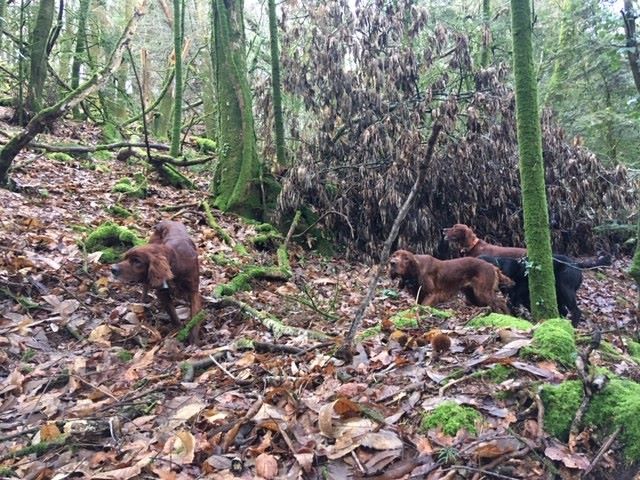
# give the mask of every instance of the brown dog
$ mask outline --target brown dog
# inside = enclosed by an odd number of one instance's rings
[[[191,318],[202,308],[202,301],[199,291],[199,272],[198,255],[195,245],[189,236],[185,227],[181,223],[173,221],[162,221],[155,226],[149,244],[130,249],[125,253],[123,261],[112,266],[111,271],[115,277],[127,282],[143,284],[143,302],[147,302],[148,288],[154,288],[162,306],[167,312],[170,318],[174,323],[179,324],[179,319],[172,300],[172,294],[185,297],[189,300]],[[199,325],[191,330],[189,339],[193,343],[198,343]]]
[[[471,228],[464,224],[456,224],[451,227],[443,229],[443,233],[446,240],[450,242],[455,242],[461,246],[461,254],[465,256],[476,257],[482,255],[488,255],[498,257],[520,258],[526,256],[526,249],[518,247],[506,247],[493,245],[480,239],[476,236]]]
[[[498,286],[512,286],[513,282],[499,271],[497,267],[479,259],[468,257],[449,260],[439,260],[429,255],[417,255],[405,250],[398,250],[390,257],[390,275],[392,279],[400,278],[400,288],[406,288],[413,296],[417,296],[418,302],[425,305],[434,306],[451,298],[458,292],[462,290],[470,304],[478,306],[488,306],[494,311],[504,313],[508,312],[505,300],[497,295]]]

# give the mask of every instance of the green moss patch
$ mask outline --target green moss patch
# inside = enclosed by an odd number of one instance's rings
[[[576,412],[579,406],[582,401],[583,393],[582,383],[577,380],[569,380],[557,385],[545,385],[541,390],[540,395],[545,407],[544,427],[547,432],[561,440],[567,441],[570,427]]]
[[[363,331],[357,336],[357,340],[360,341],[364,341],[371,338],[378,336],[381,332],[381,325],[379,325],[372,327],[368,328]]]
[[[468,322],[467,326],[477,328],[486,327],[507,328],[511,328],[516,330],[527,331],[533,329],[533,324],[525,320],[508,315],[496,313],[490,313],[489,315],[477,317]]]
[[[523,357],[535,357],[553,361],[558,363],[567,367],[574,365],[576,355],[577,355],[574,330],[569,321],[562,319],[553,319],[543,322],[535,331],[531,345],[522,350]]]
[[[66,153],[62,152],[54,152],[47,154],[47,157],[53,160],[64,162],[66,163],[74,161],[74,158]]]
[[[119,179],[113,187],[111,192],[120,193],[137,198],[145,198],[148,193],[148,185],[146,179],[140,174],[136,174],[133,179],[126,177]]]
[[[87,236],[83,243],[85,250],[90,253],[98,251],[104,252],[99,260],[103,263],[112,263],[118,260],[123,253],[130,248],[140,245],[144,243],[134,232],[111,222],[105,222]]]
[[[280,267],[250,266],[236,276],[229,282],[225,284],[219,285],[214,289],[214,294],[217,296],[229,296],[241,291],[251,290],[250,280],[257,278],[268,278],[286,280],[290,277],[290,272],[285,272]]]
[[[159,171],[162,178],[170,185],[179,189],[183,188],[188,189],[195,189],[196,187],[192,180],[177,170],[174,166],[165,163],[160,166]]]
[[[432,411],[424,414],[421,423],[421,429],[425,431],[439,426],[445,434],[451,436],[455,436],[460,429],[464,429],[472,434],[476,434],[478,424],[482,421],[482,416],[473,408],[459,405],[452,401],[445,401]]]
[[[124,218],[132,217],[133,213],[119,204],[116,204],[106,207],[106,211],[107,211],[113,215],[116,216]]]
[[[196,136],[192,138],[201,153],[215,153],[217,148],[217,142],[211,139]]]
[[[417,305],[413,307],[399,312],[390,318],[396,328],[401,329],[414,329],[420,327],[418,320],[427,320],[432,318],[445,319],[449,318],[453,315],[449,312],[441,310],[429,306]]]
[[[274,227],[270,224],[265,223],[256,225],[256,231],[257,233],[251,240],[255,247],[262,250],[274,248],[281,243],[284,239],[281,233]]]
[[[500,364],[495,364],[493,367],[488,369],[479,371],[478,376],[484,380],[499,384],[510,378],[514,372],[512,368],[506,365]]]
[[[628,351],[629,353],[636,361],[640,362],[640,343],[630,340],[628,343]]]

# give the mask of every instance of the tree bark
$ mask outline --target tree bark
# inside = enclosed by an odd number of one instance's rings
[[[524,227],[529,259],[531,266],[529,270],[529,286],[532,314],[536,320],[558,317],[551,248],[547,200],[546,196],[540,122],[537,99],[537,89],[534,69],[531,37],[532,27],[530,0],[511,0],[514,68],[516,92],[516,111],[520,174],[524,215]]]
[[[149,0],[143,0],[141,5],[135,12],[129,21],[114,50],[105,68],[92,76],[89,80],[71,92],[63,99],[54,105],[43,110],[33,117],[22,131],[13,137],[0,151],[0,186],[5,186],[9,183],[8,173],[15,156],[39,133],[50,123],[64,115],[92,94],[104,86],[120,66],[125,48],[129,43],[135,31],[138,21],[145,13]]]
[[[491,42],[490,16],[491,14],[491,5],[490,0],[482,0],[483,29],[482,46],[480,64],[482,68],[486,68],[489,63],[489,53]]]
[[[171,146],[170,155],[176,157],[180,155],[182,111],[182,91],[183,87],[182,68],[182,42],[183,44],[182,0],[174,0],[173,5],[174,19],[173,23],[174,31],[174,47],[175,65],[174,86],[175,84],[174,95],[173,124],[171,140]]]
[[[219,127],[219,161],[212,182],[212,191],[214,195],[214,204],[223,211],[231,211],[247,216],[256,218],[262,215],[259,186],[260,168],[257,154],[251,93],[248,85],[242,0],[213,0],[214,60],[216,84],[216,97],[218,101]]]
[[[634,11],[631,0],[624,0],[624,9],[622,12],[625,30],[627,52],[627,56],[634,81],[637,90],[640,94],[640,50],[636,36],[636,29],[635,20],[637,13]]]
[[[55,4],[54,0],[41,0],[31,37],[30,68],[29,84],[26,101],[26,109],[30,117],[42,109],[43,90],[47,74],[47,47],[49,35],[52,27],[55,10]]]
[[[78,19],[78,26],[76,34],[76,39],[75,50],[71,70],[71,90],[77,89],[80,83],[80,70],[83,63],[83,58],[85,54],[86,42],[86,25],[88,13],[90,5],[90,0],[80,0]],[[76,119],[80,117],[80,110],[76,107],[73,112],[73,115]]]
[[[280,72],[280,60],[278,38],[276,9],[275,0],[268,0],[270,38],[271,56],[272,83],[274,118],[274,122],[276,154],[277,163],[282,169],[286,164],[284,131]]]

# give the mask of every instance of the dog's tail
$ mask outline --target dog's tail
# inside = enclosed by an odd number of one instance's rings
[[[575,262],[575,266],[582,269],[586,269],[612,265],[612,258],[610,254],[603,254],[593,259],[577,260]]]

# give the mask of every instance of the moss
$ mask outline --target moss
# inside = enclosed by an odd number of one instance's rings
[[[106,162],[111,160],[112,158],[112,154],[110,151],[106,150],[100,150],[96,151],[91,154],[94,159],[95,160],[99,162]]]
[[[243,338],[236,340],[234,344],[237,350],[252,350],[254,347],[253,340],[246,338]]]
[[[289,258],[288,252],[285,246],[282,245],[277,248],[277,258],[278,266],[283,274],[289,277],[292,273]]]
[[[115,204],[110,206],[106,208],[106,212],[107,211],[113,215],[121,217],[126,218],[133,216],[133,213],[127,209],[118,204]]]
[[[11,468],[0,466],[0,477],[4,478],[4,477],[8,478],[12,478],[13,477],[18,478],[18,475]]]
[[[210,139],[202,137],[196,137],[198,136],[192,138],[201,153],[215,153],[217,149],[217,144],[215,140]]]
[[[133,357],[132,353],[126,350],[122,349],[117,352],[116,355],[119,360],[123,362],[127,362],[131,361]]]
[[[469,322],[468,322],[467,326],[477,328],[489,326],[489,327],[506,328],[511,328],[517,330],[527,331],[533,328],[533,324],[532,323],[522,319],[507,315],[495,313],[488,314],[490,315],[476,317]]]
[[[216,264],[223,267],[230,266],[238,266],[239,262],[235,259],[229,257],[223,252],[219,252],[209,256],[210,259]]]
[[[640,460],[640,420],[640,384],[633,381],[612,376],[608,384],[603,391],[596,395],[592,400],[585,419],[587,423],[597,426],[603,430],[609,431],[618,426],[622,427],[620,439],[624,445],[624,453],[627,460],[631,462]]]
[[[138,198],[146,198],[148,191],[148,185],[142,174],[136,174],[133,179],[126,177],[119,179],[113,187],[111,192],[119,193]]]
[[[455,436],[460,429],[464,429],[473,434],[477,433],[477,427],[483,418],[474,408],[459,405],[452,401],[446,401],[437,406],[432,412],[424,413],[421,423],[421,429],[425,431],[435,427],[440,427],[445,434],[451,436]]]
[[[629,353],[636,361],[640,361],[640,343],[630,340],[627,347]]]
[[[173,166],[169,164],[162,164],[159,170],[161,175],[163,179],[171,185],[177,188],[195,189],[196,187],[193,181],[180,172]]]
[[[257,234],[250,241],[259,249],[268,249],[273,248],[278,245],[283,241],[283,236],[277,229],[270,224],[267,223],[257,224],[256,228]]]
[[[370,338],[372,338],[380,334],[381,332],[381,325],[378,325],[373,327],[366,329],[360,333],[357,337],[358,341],[364,341]]]
[[[583,397],[583,392],[582,383],[577,380],[569,380],[557,385],[545,385],[541,390],[540,395],[545,407],[544,427],[547,432],[561,440],[567,441],[570,427],[576,412],[579,407]]]
[[[82,242],[86,251],[90,253],[98,251],[102,251],[103,253],[100,259],[102,263],[111,263],[117,261],[120,257],[122,253],[132,247],[140,245],[144,243],[134,232],[111,222],[105,222],[88,235],[86,239]]]
[[[237,243],[233,246],[233,250],[238,254],[242,256],[249,256],[249,255],[248,251],[244,245],[240,243]]]
[[[413,307],[399,312],[390,318],[396,328],[401,329],[413,329],[419,327],[419,320],[428,320],[434,317],[441,319],[445,319],[450,318],[452,314],[449,312],[437,309],[432,307],[420,305],[417,305]]]
[[[283,273],[281,269],[276,267],[250,266],[236,276],[229,282],[225,284],[219,285],[214,289],[214,294],[218,296],[229,296],[234,294],[237,292],[251,289],[250,280],[254,278],[267,277],[273,276],[274,277],[283,276]]]
[[[522,353],[524,357],[536,357],[557,362],[567,367],[573,366],[577,354],[574,331],[569,321],[562,319],[552,319],[544,322],[535,330],[532,342],[530,346],[523,349]]]
[[[61,152],[54,152],[47,154],[48,159],[64,162],[71,162],[75,159],[73,157],[65,153]]]
[[[481,378],[494,383],[501,383],[510,378],[513,373],[513,369],[506,365],[500,364],[495,364],[493,367],[488,369],[479,371],[477,375]]]
[[[110,122],[106,122],[102,127],[102,136],[103,140],[107,143],[112,143],[121,140],[121,136],[117,126]]]

